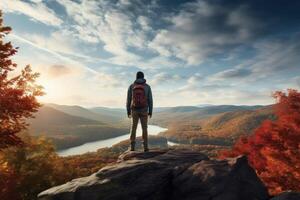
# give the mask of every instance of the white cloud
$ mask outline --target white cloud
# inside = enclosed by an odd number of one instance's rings
[[[201,81],[204,81],[205,79],[206,78],[199,73],[195,73],[194,75],[189,78],[187,82],[190,84],[196,84]]]
[[[27,40],[43,48],[59,53],[73,54],[76,47],[74,38],[71,37],[63,34],[64,33],[60,32],[56,31],[58,32],[52,32],[50,36],[48,37],[43,35],[33,34],[24,34],[22,37]]]
[[[213,104],[221,104],[250,105],[267,104],[271,104],[273,101],[271,94],[273,91],[267,89],[253,90],[247,89],[249,90],[244,90],[236,87],[232,87],[227,85],[209,85],[197,86],[189,84],[185,86],[173,91],[170,95],[172,96],[176,95],[177,97],[182,99],[182,104],[185,100],[187,105],[208,104],[206,103]],[[189,97],[186,99],[184,98]]]
[[[177,74],[172,74],[164,72],[160,72],[162,73],[155,74],[153,78],[151,79],[150,83],[154,85],[173,84],[172,83],[174,84],[174,82],[181,81],[185,79],[186,78]]]
[[[147,31],[152,31],[152,27],[150,26],[150,22],[149,18],[148,18],[144,16],[139,16],[137,19],[137,21],[141,27],[142,30]]]
[[[181,4],[170,11],[163,13],[157,13],[165,9],[155,9],[155,4],[160,1],[122,0],[113,1],[107,0],[81,0],[77,1],[63,0],[55,0],[67,10],[62,21],[42,0],[12,1],[0,1],[1,6],[5,5],[7,12],[13,12],[22,13],[37,21],[59,27],[49,27],[49,33],[44,35],[18,33],[10,34],[14,44],[16,40],[26,43],[25,51],[29,52],[25,61],[30,60],[42,74],[41,78],[48,92],[47,99],[52,101],[76,104],[122,106],[125,101],[126,90],[130,82],[134,79],[133,70],[144,70],[147,79],[153,87],[156,105],[187,105],[203,103],[224,104],[256,104],[269,102],[270,90],[298,85],[300,80],[288,78],[284,84],[284,76],[280,79],[272,79],[272,75],[280,76],[280,73],[300,72],[297,68],[299,61],[300,44],[298,38],[277,40],[269,40],[273,35],[260,34],[265,21],[256,19],[253,6],[250,10],[246,4],[240,5],[230,5],[226,3],[221,7],[222,0],[217,3],[213,1],[201,0]],[[23,29],[17,27],[18,32]],[[260,83],[255,83],[259,79]]]
[[[278,76],[284,77],[291,74],[291,72],[296,73],[300,73],[299,70],[300,56],[299,58],[300,48],[299,33],[294,35],[290,35],[289,39],[272,39],[260,41],[253,44],[254,49],[256,50],[256,55],[250,58],[242,60],[238,65],[234,66],[227,70],[218,73],[210,77],[211,81],[218,80],[225,80],[231,78],[243,78],[244,85],[248,82],[255,82],[259,80],[264,80],[268,82],[270,81],[274,82],[276,80],[270,80],[271,77]]]
[[[121,83],[123,82],[122,79],[119,78],[119,76],[106,73],[100,72],[92,78],[94,82],[98,87],[105,88],[112,88],[123,87],[125,86]]]
[[[43,3],[40,1],[32,1],[32,3],[22,2],[24,1],[18,0],[1,0],[0,3],[1,9],[5,12],[14,12],[23,14],[28,16],[32,19],[43,23],[48,25],[57,26],[61,25],[63,22],[54,12],[54,11],[49,8]]]
[[[88,42],[102,42],[104,50],[114,55],[108,60],[113,63],[123,65],[133,65],[142,58],[128,49],[131,47],[136,48],[145,48],[145,43],[147,39],[142,30],[134,28],[139,24],[136,21],[135,16],[122,10],[122,6],[129,6],[125,1],[119,4],[114,4],[110,2],[100,1],[90,1],[84,0],[78,3],[61,0],[59,1],[66,9],[70,18],[74,19],[76,23],[73,30],[73,34],[79,38]],[[146,28],[146,19],[142,17],[139,21],[140,25]]]
[[[242,68],[233,68],[231,69],[227,69],[223,71],[217,73],[209,77],[209,80],[214,81],[224,80],[235,79],[240,79],[251,75],[252,71],[248,69]]]
[[[46,70],[45,73],[47,76],[47,77],[55,79],[63,77],[64,79],[67,76],[79,76],[79,72],[80,73],[83,71],[75,67],[71,67],[66,65],[59,64],[49,65],[47,72]]]
[[[248,61],[248,63],[251,67],[256,76],[260,76],[265,75],[263,76],[268,76],[275,73],[294,70],[299,68],[300,59],[299,55],[300,51],[300,47],[299,34],[291,35],[290,39],[278,40],[270,40],[263,42],[259,43],[255,46],[259,54],[253,59]]]
[[[96,62],[109,62],[99,57],[96,58],[89,56],[83,54],[80,48],[76,45],[75,40],[69,36],[64,35],[60,32],[53,32],[50,38],[42,35],[30,34],[31,35],[25,34],[21,36],[14,34],[8,35],[8,40],[11,40],[23,43],[23,44],[27,44],[41,51],[46,52],[60,60],[65,62],[72,63],[75,65],[79,65],[94,73],[98,73],[91,68],[85,66],[85,65],[78,63],[80,62],[69,57],[70,56],[76,57],[81,60]],[[68,56],[62,54],[64,54],[70,55]]]
[[[228,50],[232,50],[236,46],[243,44],[251,39],[256,30],[260,28],[260,24],[247,15],[246,9],[242,7],[233,8],[229,9],[220,5],[214,4],[208,1],[195,1],[197,2],[188,3],[176,14],[171,13],[167,20],[171,25],[159,31],[149,46],[155,50],[163,56],[174,56],[185,61],[190,65],[197,65],[203,63],[208,58],[215,55],[229,53]]]
[[[235,82],[230,82],[230,81],[226,83],[222,81],[212,81],[210,78],[198,73],[196,73],[189,77],[185,83],[178,87],[173,87],[173,90],[169,91],[165,98],[172,96],[172,98],[177,99],[182,99],[178,102],[180,106],[181,105],[185,105],[212,104],[245,104],[243,105],[271,104],[273,99],[271,97],[271,93],[275,90],[268,88],[253,88],[246,84],[247,88],[242,82],[237,87]]]

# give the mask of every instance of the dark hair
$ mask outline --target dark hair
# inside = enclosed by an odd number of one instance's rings
[[[144,73],[140,71],[138,71],[136,75],[136,79],[144,78]]]

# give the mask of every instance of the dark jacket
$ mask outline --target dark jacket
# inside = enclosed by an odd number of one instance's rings
[[[148,103],[148,107],[140,109],[135,109],[135,111],[143,112],[147,112],[151,115],[152,115],[153,105],[153,101],[151,88],[147,83],[146,85],[146,80],[142,78],[143,79],[136,79],[135,82],[129,86],[127,94],[127,104],[126,102],[127,113],[128,115],[131,114],[131,111],[132,91],[134,83],[138,84],[145,84],[145,92],[147,97]]]

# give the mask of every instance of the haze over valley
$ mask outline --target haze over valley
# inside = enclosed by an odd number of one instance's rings
[[[210,145],[228,146],[233,144],[236,139],[242,135],[252,133],[255,128],[259,126],[262,121],[266,119],[274,119],[271,106],[245,106],[223,105],[202,105],[198,106],[159,107],[154,110],[153,118],[149,120],[150,124],[165,128],[168,130],[160,133],[160,137],[165,138],[172,142],[179,144]],[[129,137],[130,125],[130,121],[127,117],[125,109],[118,108],[96,107],[86,108],[79,106],[73,106],[53,104],[46,104],[36,113],[35,118],[28,121],[30,123],[29,132],[35,136],[43,135],[52,140],[58,150],[64,149],[81,145],[85,143],[109,139],[124,135]]]

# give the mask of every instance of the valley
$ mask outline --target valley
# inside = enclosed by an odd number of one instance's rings
[[[123,135],[129,132],[129,126],[122,125],[117,119],[112,119],[100,121],[102,116],[96,113],[91,112],[88,110],[80,107],[80,113],[78,107],[73,110],[69,109],[66,111],[63,109],[58,110],[49,106],[45,105],[36,113],[35,118],[28,120],[28,122],[30,125],[28,130],[31,135],[36,136],[44,136],[52,140],[58,150],[72,147],[80,145],[89,142],[98,140],[102,140],[119,136]],[[64,107],[60,106],[59,108],[71,108],[67,106]]]
[[[274,117],[271,106],[245,106],[223,105],[214,106],[212,105],[205,105],[201,106],[159,107],[155,108],[153,118],[149,120],[149,124],[167,128],[167,130],[158,134],[163,138],[166,138],[168,141],[183,145],[209,145],[217,147],[228,146],[232,145],[234,141],[242,135],[247,134],[251,134],[255,128],[259,126],[261,122],[267,119],[274,119]],[[126,115],[125,109],[100,107],[86,108],[79,106],[72,106],[53,104],[45,104],[35,116],[35,118],[28,121],[30,125],[29,130],[30,134],[36,136],[44,136],[52,140],[58,151],[97,141],[115,141],[119,138],[127,139],[130,129],[130,121]],[[103,144],[99,148],[108,146]]]

